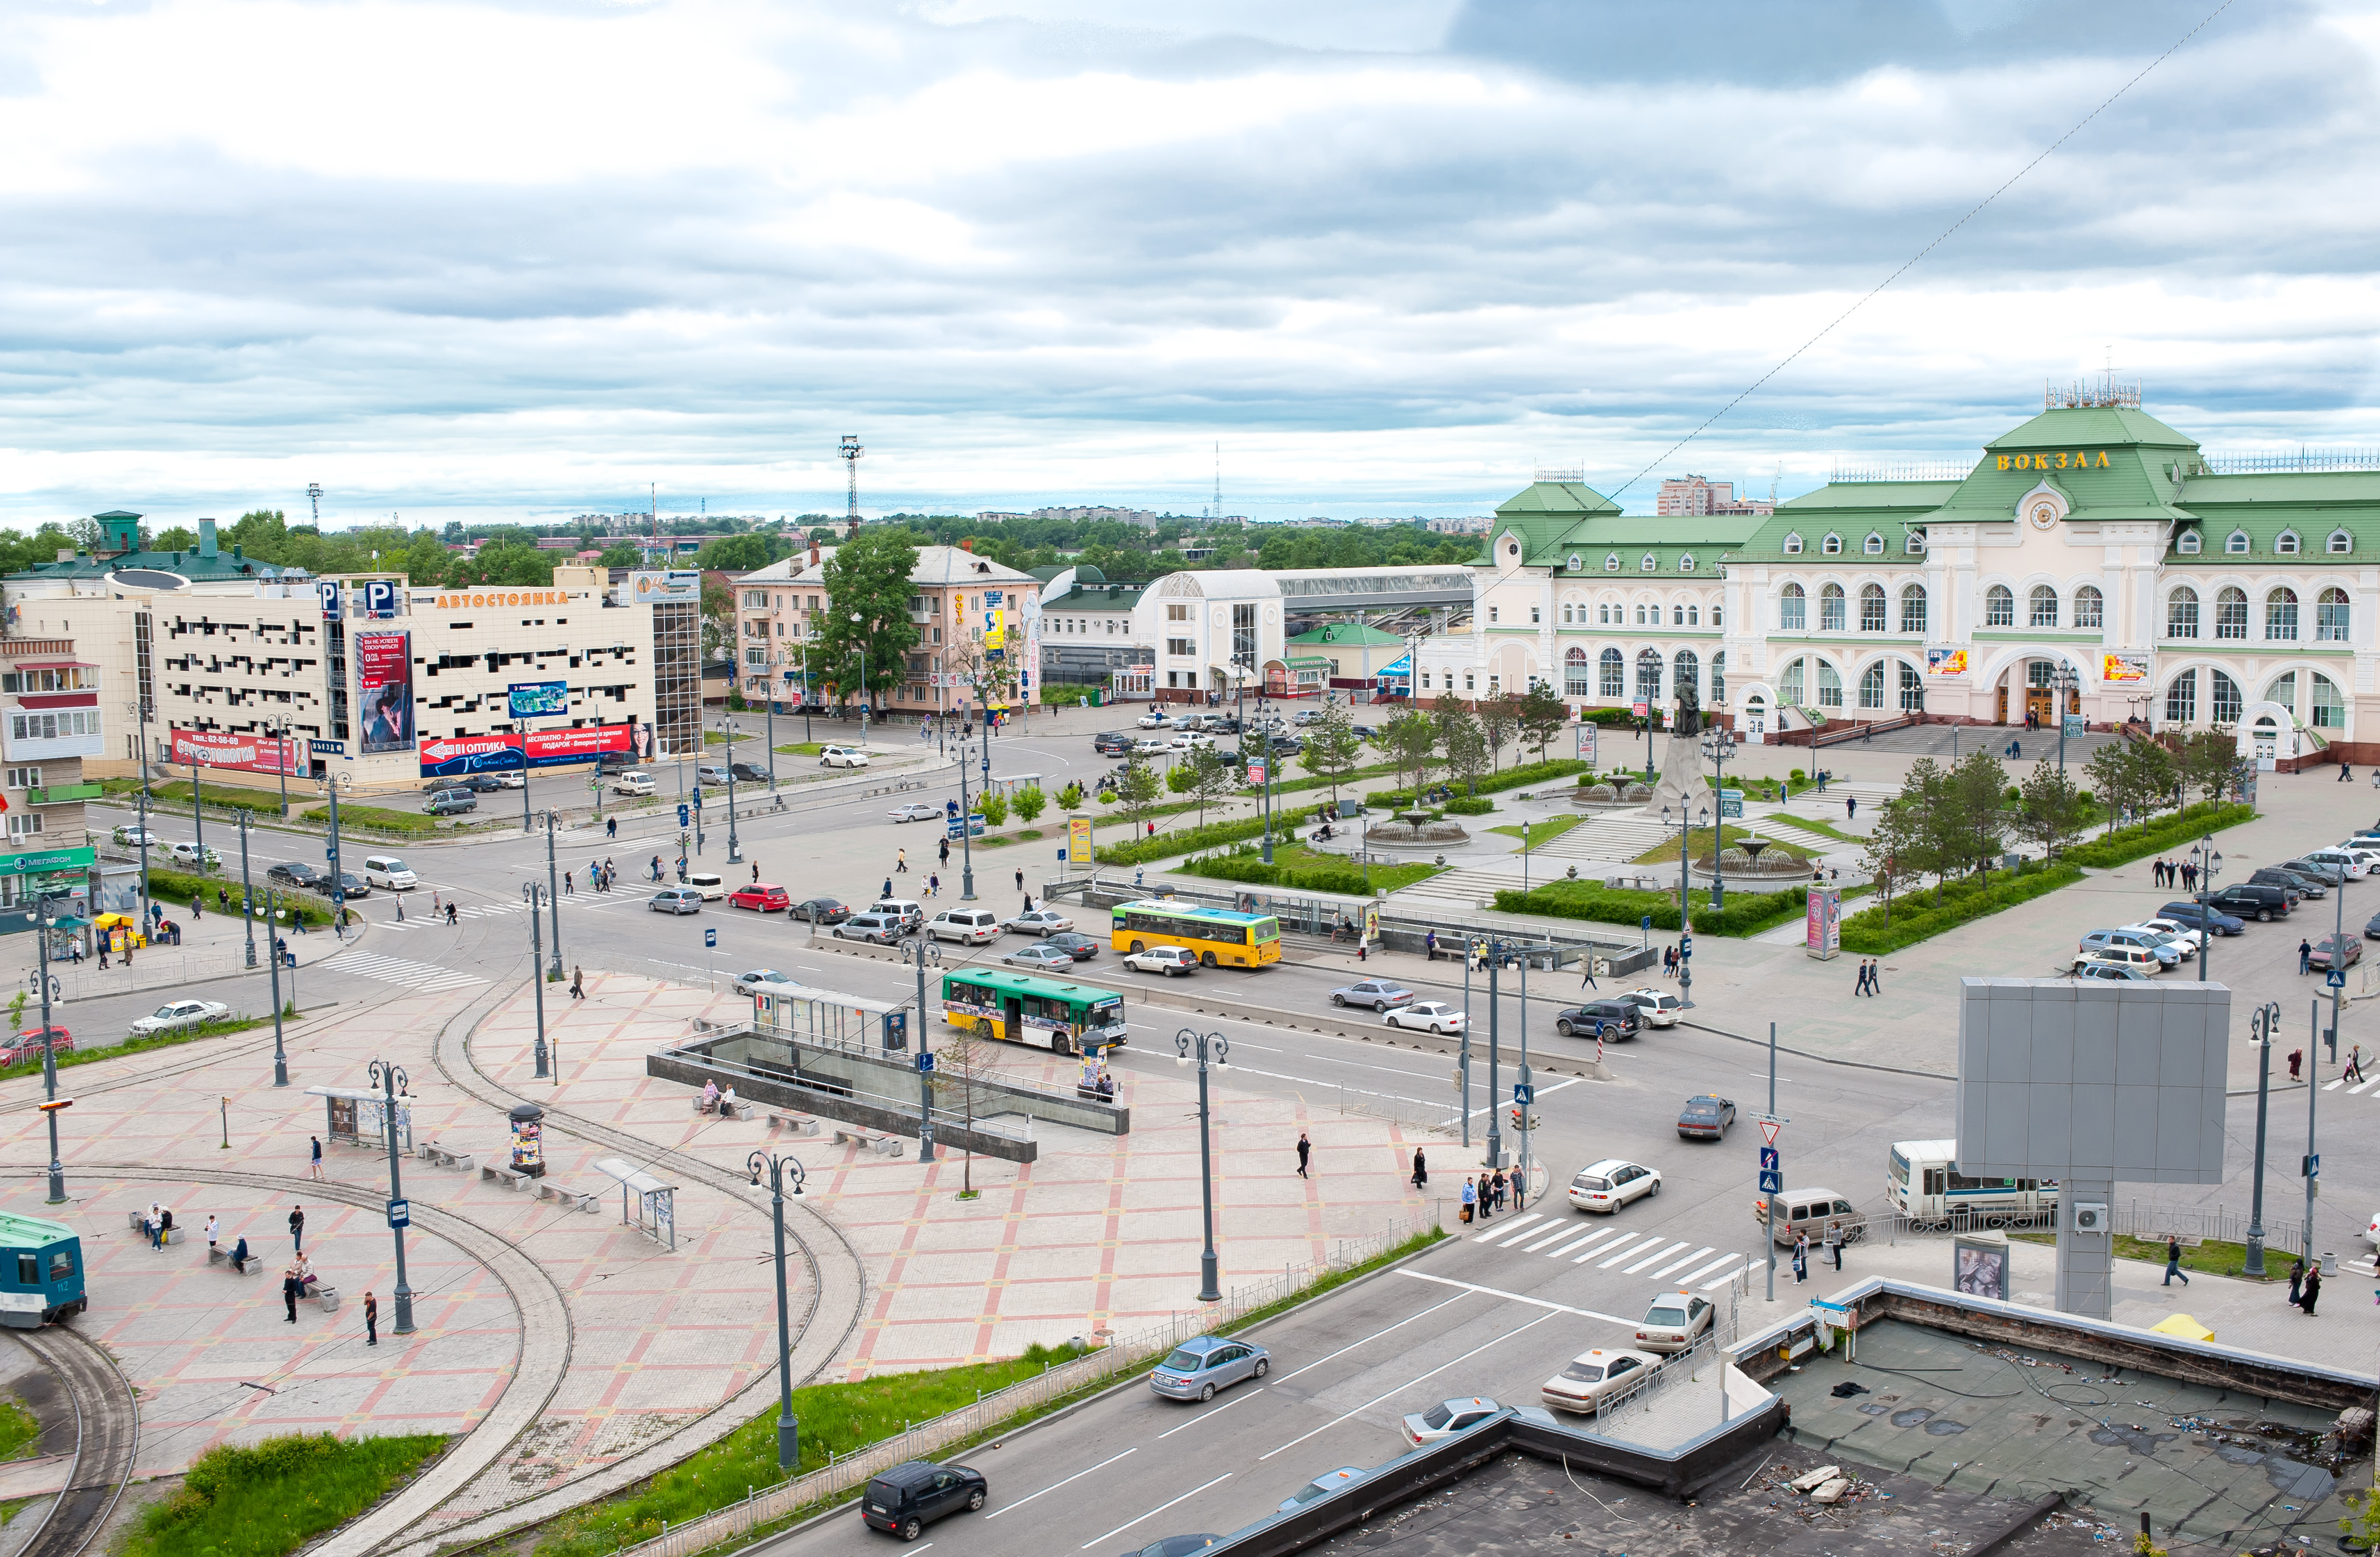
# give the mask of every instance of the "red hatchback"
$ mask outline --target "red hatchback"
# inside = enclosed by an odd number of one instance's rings
[[[730,894],[729,901],[732,906],[764,912],[784,911],[790,906],[790,899],[784,889],[780,886],[767,883],[753,883],[738,889]]]
[[[0,1046],[0,1066],[10,1066],[41,1061],[44,1051],[44,1029],[37,1028],[14,1035]],[[70,1031],[64,1027],[54,1024],[47,1031],[55,1035],[55,1049],[61,1053],[71,1051],[74,1046]]]

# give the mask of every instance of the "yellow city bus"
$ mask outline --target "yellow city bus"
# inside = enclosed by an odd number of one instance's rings
[[[941,992],[946,1025],[970,1029],[979,1036],[1042,1047],[1061,1055],[1123,1046],[1128,1037],[1121,993],[996,967],[979,967],[945,974]]]
[[[1115,950],[1137,953],[1152,945],[1182,946],[1197,954],[1204,967],[1224,965],[1255,967],[1278,962],[1282,955],[1280,931],[1276,917],[1208,907],[1168,899],[1150,899],[1115,906],[1111,912],[1111,943]]]

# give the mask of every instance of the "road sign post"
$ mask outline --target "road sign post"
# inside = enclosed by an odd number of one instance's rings
[[[388,1225],[393,1229],[401,1229],[410,1225],[409,1199],[390,1199],[386,1204]]]

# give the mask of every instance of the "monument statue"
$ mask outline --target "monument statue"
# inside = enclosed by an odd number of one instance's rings
[[[1697,694],[1690,681],[1678,686],[1673,730],[1675,735],[1690,737],[1697,736],[1701,733],[1702,723]]]

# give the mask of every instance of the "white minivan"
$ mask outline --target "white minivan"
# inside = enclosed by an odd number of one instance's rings
[[[363,874],[368,885],[394,890],[416,889],[419,883],[417,875],[397,856],[367,856],[363,862]]]
[[[937,940],[953,941],[971,945],[988,944],[1000,937],[1002,931],[999,915],[990,909],[946,909],[936,916],[927,926],[928,932]]]
[[[630,770],[615,774],[610,787],[614,794],[633,797],[647,797],[655,794],[655,781],[650,773],[640,770]]]
[[[723,899],[727,894],[722,876],[715,873],[697,871],[690,874],[687,879],[687,886],[698,893],[705,901],[715,901]]]

